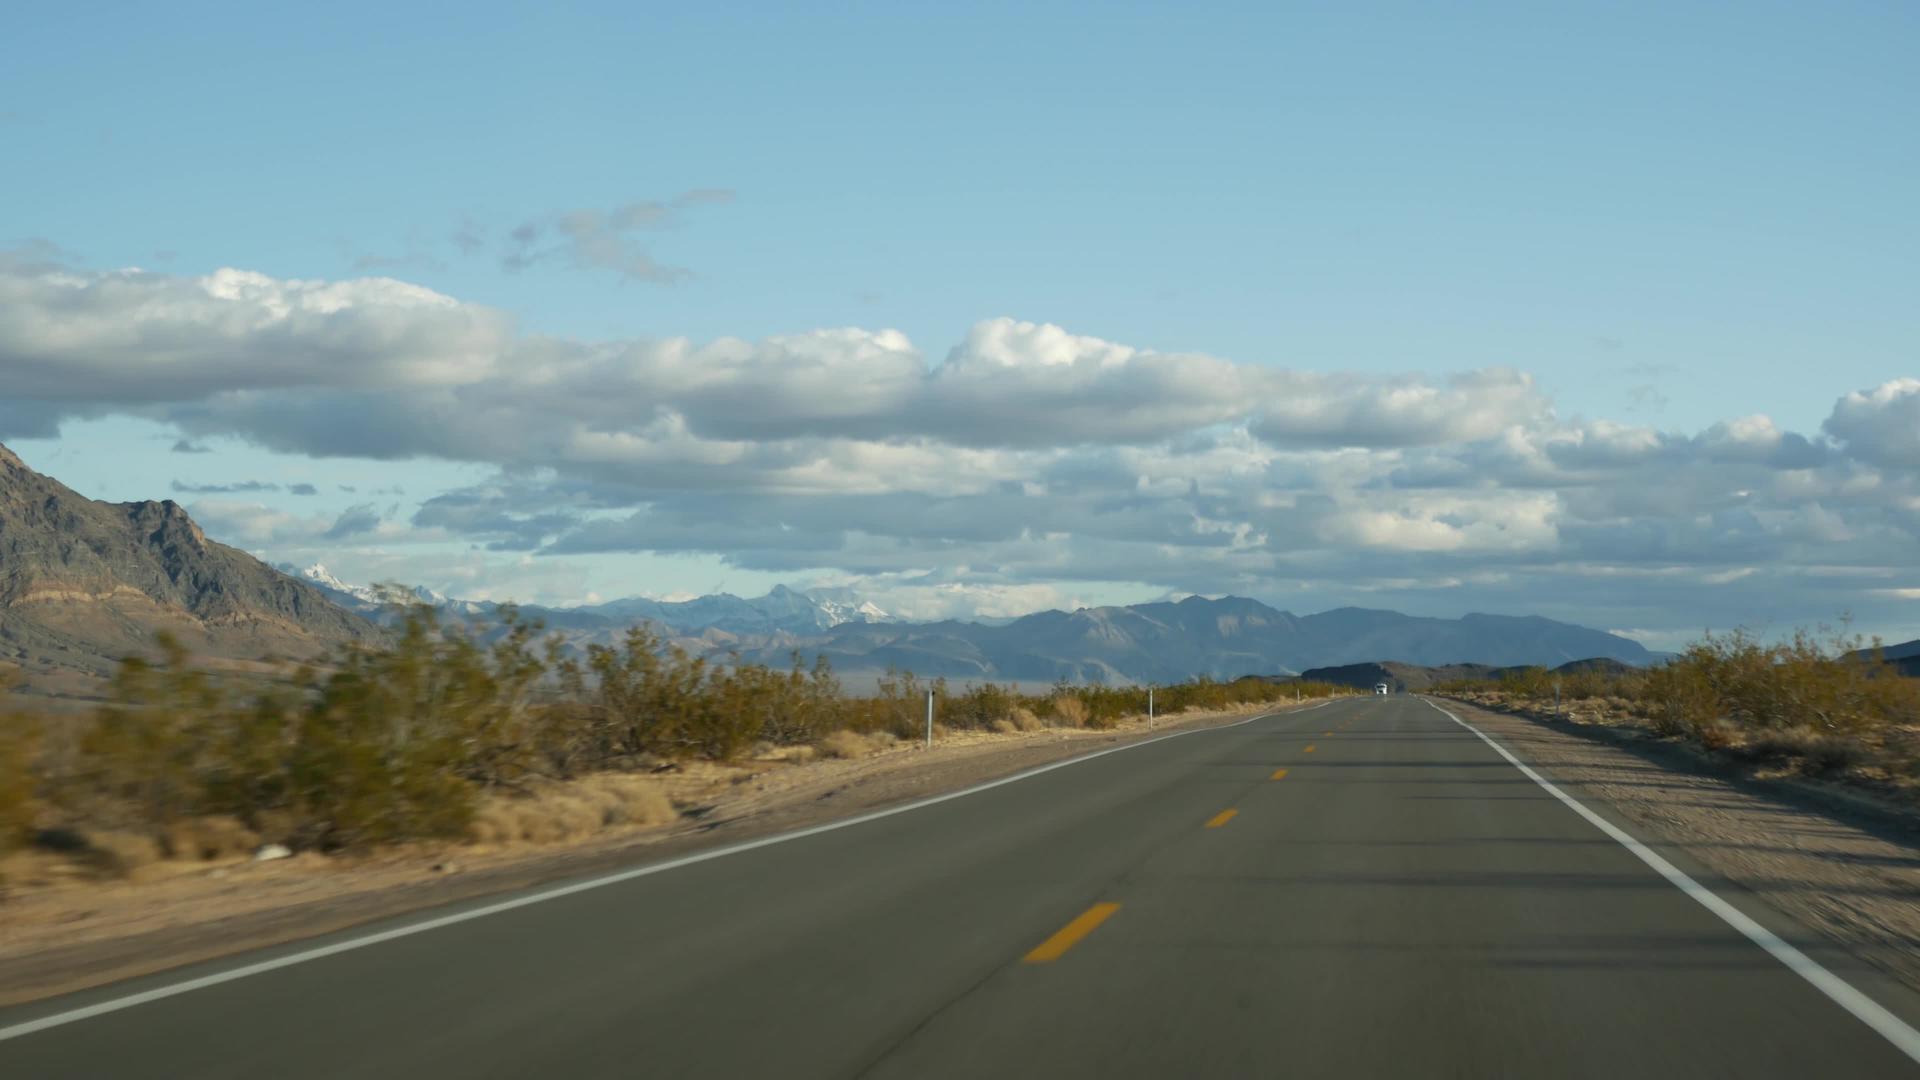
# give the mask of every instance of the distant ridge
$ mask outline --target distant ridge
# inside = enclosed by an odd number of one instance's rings
[[[1495,666],[1475,663],[1465,663],[1431,666],[1404,663],[1396,661],[1378,661],[1311,669],[1298,676],[1304,681],[1316,681],[1367,689],[1385,682],[1393,692],[1417,692],[1426,690],[1437,684],[1462,680],[1496,680],[1507,674],[1537,668],[1542,665]],[[1597,657],[1571,661],[1551,668],[1552,673],[1565,675],[1585,673],[1619,674],[1631,670],[1633,666],[1612,658]]]
[[[721,662],[733,657],[782,667],[798,651],[807,662],[824,655],[839,672],[874,676],[893,669],[961,681],[1170,683],[1201,676],[1226,679],[1249,675],[1288,675],[1310,668],[1388,658],[1415,665],[1441,665],[1467,658],[1483,666],[1552,666],[1595,658],[1637,667],[1657,663],[1661,656],[1624,637],[1535,616],[1472,614],[1456,619],[1418,617],[1385,610],[1346,608],[1301,617],[1248,598],[1191,596],[1179,601],[1040,612],[994,623],[954,620],[920,623],[900,621],[843,590],[828,598],[778,585],[765,596],[751,599],[722,594],[675,602],[638,598],[567,608],[524,607],[520,609],[577,644],[612,643],[633,623],[649,622],[679,646]],[[341,583],[319,566],[290,571],[322,585],[337,601],[378,618],[388,618],[365,588]],[[487,617],[495,605],[451,599],[417,589],[410,594],[449,613]]]

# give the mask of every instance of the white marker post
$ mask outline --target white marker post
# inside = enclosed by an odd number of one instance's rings
[[[927,711],[925,745],[928,750],[932,748],[933,736],[934,712],[934,691],[930,688],[927,693]]]
[[[1153,730],[1154,714],[1154,695],[1153,688],[1149,687],[1148,714],[1148,726],[1150,731]]]

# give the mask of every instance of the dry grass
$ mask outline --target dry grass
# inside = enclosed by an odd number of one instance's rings
[[[1088,718],[1088,708],[1078,697],[1064,694],[1055,697],[1052,701],[1053,715],[1059,726],[1082,728],[1086,726]]]
[[[1038,716],[1029,709],[1024,707],[1017,707],[1012,714],[1011,719],[1016,729],[1021,732],[1033,732],[1043,729],[1045,725]]]
[[[1816,775],[1842,773],[1867,763],[1872,756],[1867,748],[1855,739],[1802,727],[1764,731],[1750,736],[1741,748],[1745,755],[1761,759],[1799,765],[1803,771]]]
[[[470,834],[475,841],[489,844],[552,843],[588,837],[611,827],[671,824],[678,816],[669,798],[656,781],[644,776],[608,773],[565,782],[544,782],[534,786],[530,794],[489,796],[478,807]]]
[[[175,859],[209,861],[250,855],[262,842],[261,836],[236,818],[222,815],[211,815],[176,822],[165,829],[161,844],[168,857]]]
[[[868,737],[856,732],[845,729],[829,733],[815,745],[815,750],[820,757],[828,759],[856,759],[866,756],[874,747]]]
[[[991,730],[997,734],[1006,735],[1018,734],[1021,730],[1011,717],[994,720],[991,725]]]

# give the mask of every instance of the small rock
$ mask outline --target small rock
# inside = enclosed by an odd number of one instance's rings
[[[435,864],[431,867],[432,871],[438,873],[456,873],[459,869],[458,864],[450,861]]]
[[[269,861],[291,857],[293,853],[287,846],[279,844],[266,844],[257,849],[254,855],[254,861]]]

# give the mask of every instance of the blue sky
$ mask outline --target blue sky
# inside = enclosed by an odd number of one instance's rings
[[[576,341],[763,339],[842,327],[900,331],[935,366],[987,319],[1023,320],[1157,354],[1203,354],[1252,368],[1436,381],[1492,366],[1528,372],[1560,425],[1602,421],[1687,436],[1751,414],[1817,439],[1840,397],[1920,372],[1920,219],[1911,209],[1920,181],[1920,8],[1868,5],[840,5],[588,5],[64,6],[12,17],[0,79],[0,243],[92,273],[132,266],[185,281],[231,267],[287,282],[388,276],[509,318],[515,335]],[[259,436],[202,428],[209,455],[168,454],[179,419],[148,404],[74,409],[56,439],[0,438],[100,498],[154,497],[175,480],[201,485],[301,475],[332,485],[315,497],[255,492],[258,506],[309,516],[343,511],[370,487],[402,487],[377,509],[400,522],[435,494],[484,482],[502,462],[421,454],[375,464],[311,446],[267,453]],[[797,575],[712,550],[545,555],[540,582],[476,564],[475,578],[557,600],[572,592],[753,590]],[[1145,574],[1066,587],[1066,598],[1131,598],[1206,584]],[[1353,601],[1454,609],[1476,598],[1453,586]],[[597,247],[563,244],[567,214],[598,212]],[[414,551],[469,549],[463,538],[402,538]],[[651,206],[630,229],[604,228],[620,207]],[[808,571],[861,581],[874,564]],[[1458,577],[1463,568],[1420,566],[1408,578]],[[1911,604],[1876,608],[1891,628]]]

